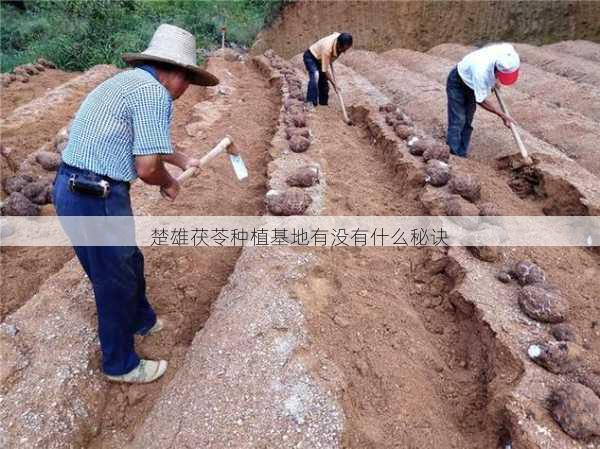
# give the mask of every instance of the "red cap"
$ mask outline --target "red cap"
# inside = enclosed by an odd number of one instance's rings
[[[519,73],[519,69],[517,69],[511,72],[504,72],[497,70],[496,73],[496,77],[500,82],[502,84],[508,86],[513,84],[517,81]]]

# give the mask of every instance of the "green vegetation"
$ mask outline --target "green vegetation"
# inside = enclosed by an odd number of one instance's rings
[[[250,46],[258,32],[277,14],[282,2],[273,0],[207,1],[203,0],[24,0],[24,9],[4,2],[0,6],[1,72],[8,72],[17,65],[35,61],[40,56],[56,63],[59,68],[66,70],[84,70],[96,64],[112,64],[122,67],[121,53],[144,50],[159,23],[168,23],[182,27],[195,35],[199,47],[211,48],[220,45],[220,29],[224,24],[227,28],[226,40],[244,46]]]

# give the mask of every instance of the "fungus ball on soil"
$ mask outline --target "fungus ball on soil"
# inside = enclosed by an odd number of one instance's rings
[[[481,188],[479,181],[474,175],[457,175],[452,177],[449,183],[450,192],[460,195],[468,201],[475,202],[479,200]],[[478,209],[477,215],[479,215],[479,211]]]
[[[415,136],[412,136],[408,141],[409,153],[415,156],[421,156],[427,148],[427,145],[425,141]]]
[[[61,158],[60,154],[54,152],[44,151],[39,151],[35,157],[37,163],[43,168],[48,171],[55,171],[59,166],[61,162]]]
[[[290,76],[288,76],[287,79],[290,89],[297,90],[301,90],[302,88],[302,84],[300,80],[294,77]]]
[[[569,310],[569,303],[563,292],[556,288],[544,283],[536,283],[538,284],[527,285],[522,288],[519,293],[519,304],[523,312],[531,318],[537,321],[548,323],[558,323],[563,321],[567,318]]]
[[[428,161],[434,159],[436,159],[444,162],[448,162],[450,154],[447,146],[436,142],[429,145],[427,149],[423,153],[423,157],[424,161]]]
[[[450,175],[450,169],[447,163],[434,159],[427,162],[426,171],[426,181],[433,186],[440,187],[444,185],[449,181]]]
[[[31,201],[36,204],[42,205],[47,204],[51,202],[52,186],[51,182],[39,180],[41,181],[35,181],[26,185],[20,192],[25,196]]]
[[[475,230],[480,223],[480,218],[478,215],[478,210],[476,206],[457,195],[449,195],[446,200],[446,215],[453,217],[461,217],[457,219],[452,220],[464,229]]]
[[[290,87],[289,91],[289,95],[290,97],[295,99],[302,100],[304,97],[301,89],[300,88]]]
[[[300,188],[296,187],[292,187],[284,191],[272,190],[266,193],[266,200],[268,211],[274,215],[286,216],[297,215],[302,215],[310,205],[312,201],[310,195]]]
[[[543,283],[546,279],[544,271],[540,267],[534,263],[529,261],[521,261],[516,263],[513,270],[516,278],[520,285],[528,285],[538,283]]]
[[[19,175],[11,176],[4,181],[4,189],[7,194],[10,194],[14,192],[18,192],[22,190],[26,185],[34,180],[32,176],[25,174],[21,174]]]
[[[69,128],[67,127],[63,127],[56,135],[54,141],[54,148],[58,153],[62,153],[62,152],[66,147],[68,143],[69,135]]]
[[[505,283],[509,283],[511,280],[512,279],[510,274],[508,272],[504,271],[501,271],[496,274],[496,277],[500,282]]]
[[[600,437],[600,398],[594,394],[592,390],[585,386],[578,383],[571,383],[554,390],[550,396],[548,401],[550,408],[551,415],[565,432],[574,439],[586,441],[593,437]]]
[[[393,127],[399,124],[400,124],[400,122],[396,116],[392,114],[387,114],[385,118],[385,120],[386,124]]]
[[[289,110],[296,107],[303,107],[303,102],[300,101],[296,99],[288,98],[284,100],[284,106],[285,110]]]
[[[305,138],[308,139],[310,135],[309,132],[308,128],[286,127],[285,132],[287,140],[289,140],[293,137],[296,136],[300,136]]]
[[[290,106],[288,110],[287,108],[287,113],[290,115],[304,115],[305,111],[303,106],[301,105],[292,105],[294,106]]]
[[[289,186],[296,187],[310,187],[318,182],[319,175],[319,171],[317,167],[313,166],[305,166],[297,169],[287,178],[286,182]]]
[[[479,206],[480,215],[483,216],[498,216],[499,214],[497,208],[495,204],[488,202],[484,202],[486,203],[481,203]]]
[[[557,374],[562,374],[572,372],[577,369],[581,362],[584,352],[583,348],[576,344],[571,342],[565,342],[550,341],[530,346],[528,353],[532,360],[552,373]]]
[[[310,144],[310,140],[306,138],[301,136],[293,136],[289,141],[289,146],[290,150],[296,153],[300,153],[305,151],[309,148]]]
[[[480,260],[487,262],[494,262],[500,259],[501,251],[499,247],[491,246],[469,246],[468,249],[474,256]]]
[[[404,140],[405,140],[409,137],[414,133],[413,128],[407,125],[398,123],[394,127],[394,131],[398,137]]]
[[[380,113],[381,112],[383,112],[387,113],[395,111],[397,108],[395,104],[391,103],[386,103],[388,104],[382,105],[379,108]]]
[[[479,209],[473,204],[465,200],[461,197],[457,195],[452,195],[447,198],[446,204],[447,216],[479,216]]]
[[[285,119],[286,123],[290,126],[301,127],[306,127],[306,118],[304,114],[294,113],[296,114],[288,114]]]
[[[578,340],[577,332],[574,326],[568,323],[561,323],[554,325],[551,329],[551,333],[554,338],[559,341],[568,341],[578,343],[579,339]]]
[[[32,202],[24,195],[20,192],[12,192],[2,205],[2,214],[9,216],[35,216],[40,214],[40,207]]]

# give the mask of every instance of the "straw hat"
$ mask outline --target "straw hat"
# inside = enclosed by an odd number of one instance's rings
[[[218,84],[219,80],[215,76],[199,67],[196,63],[196,44],[195,37],[187,31],[181,28],[167,24],[161,24],[154,34],[148,48],[141,53],[126,53],[121,57],[127,64],[132,65],[142,62],[159,62],[171,64],[188,70],[192,75],[190,83],[198,85],[211,86]]]

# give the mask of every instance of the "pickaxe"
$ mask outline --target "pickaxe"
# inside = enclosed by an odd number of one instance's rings
[[[211,160],[225,151],[228,153],[233,169],[239,181],[245,180],[248,176],[248,172],[245,165],[230,136],[225,136],[216,146],[200,159],[199,167],[192,167],[186,170],[178,176],[177,180],[180,183],[191,177],[195,176],[200,167],[204,166]]]

